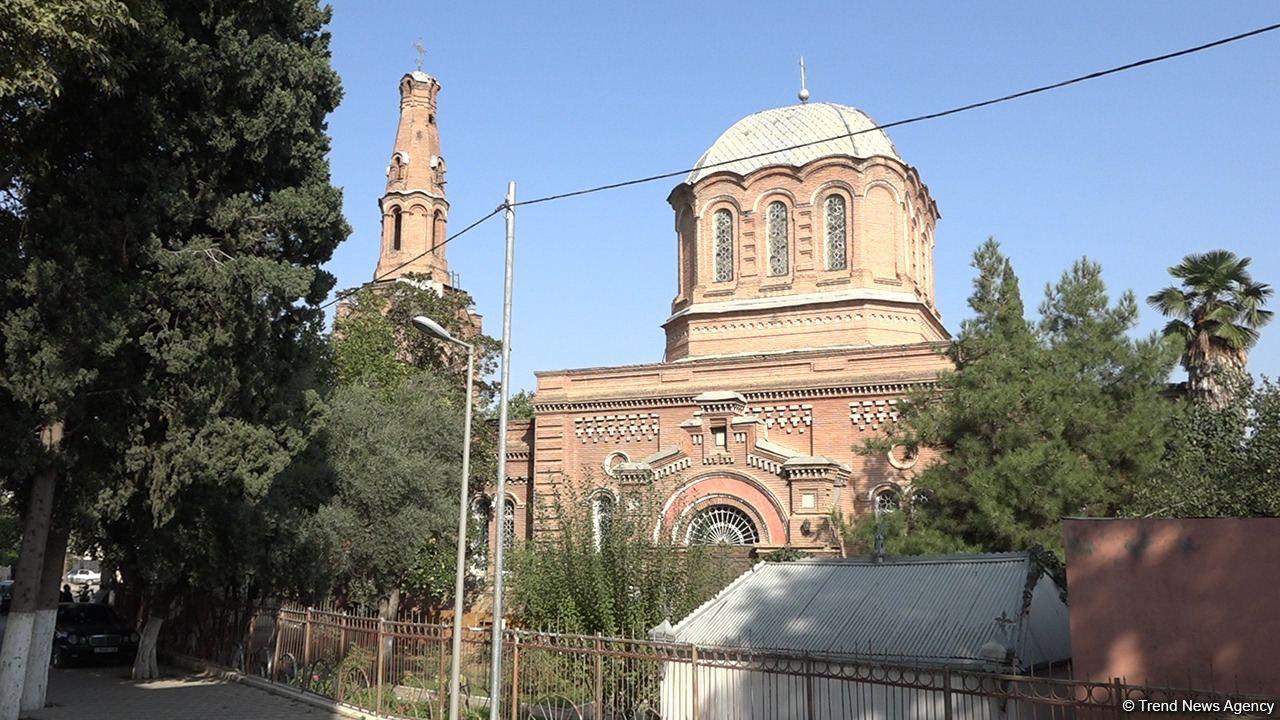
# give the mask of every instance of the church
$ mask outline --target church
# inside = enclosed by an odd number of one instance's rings
[[[848,105],[811,101],[802,90],[800,104],[750,114],[721,133],[669,195],[678,260],[662,363],[538,371],[532,419],[509,424],[507,495],[490,515],[516,544],[536,537],[548,499],[569,488],[603,517],[627,488],[643,488],[661,502],[660,530],[679,543],[751,546],[758,551],[788,547],[823,553],[840,547],[833,514],[851,522],[870,514],[895,512],[912,500],[912,473],[937,458],[927,449],[867,454],[863,446],[898,421],[897,405],[913,390],[930,386],[951,364],[940,351],[949,336],[935,303],[933,256],[938,209],[919,173],[866,114]],[[426,254],[393,273],[424,272],[446,292],[454,285],[443,254],[432,251],[443,237],[448,208],[435,116],[439,83],[419,70],[401,80],[401,120],[382,204],[383,231],[378,276],[426,250]]]

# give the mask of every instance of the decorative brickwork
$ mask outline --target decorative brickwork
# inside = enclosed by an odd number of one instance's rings
[[[615,442],[619,443],[634,442],[638,440],[653,440],[659,432],[659,415],[651,413],[631,413],[615,415],[601,415],[578,418],[574,420],[575,429],[574,433],[582,443],[593,442]]]

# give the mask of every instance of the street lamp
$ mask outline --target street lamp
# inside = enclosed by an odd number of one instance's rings
[[[411,321],[419,330],[430,336],[465,348],[467,352],[467,363],[464,424],[464,430],[456,563],[455,592],[452,638],[449,697],[449,720],[459,720],[460,670],[463,606],[465,575],[469,488],[469,459],[471,447],[472,401],[474,361],[474,347],[470,344],[457,339],[436,322],[424,316],[417,316]]]

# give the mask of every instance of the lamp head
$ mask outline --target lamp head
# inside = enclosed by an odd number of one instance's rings
[[[449,332],[436,322],[425,316],[417,316],[412,319],[413,324],[420,330],[430,335],[449,342],[460,342],[451,336]]]

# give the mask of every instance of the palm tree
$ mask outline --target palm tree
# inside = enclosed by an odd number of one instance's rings
[[[1218,408],[1224,407],[1231,401],[1233,384],[1243,378],[1248,351],[1258,340],[1260,328],[1270,321],[1273,313],[1263,307],[1274,292],[1269,284],[1254,282],[1248,271],[1250,258],[1239,258],[1233,253],[1222,249],[1201,254],[1191,254],[1169,269],[1170,274],[1181,281],[1181,286],[1170,286],[1150,296],[1147,302],[1170,319],[1161,333],[1167,338],[1174,338],[1181,348],[1181,362],[1188,374],[1188,394]]]

